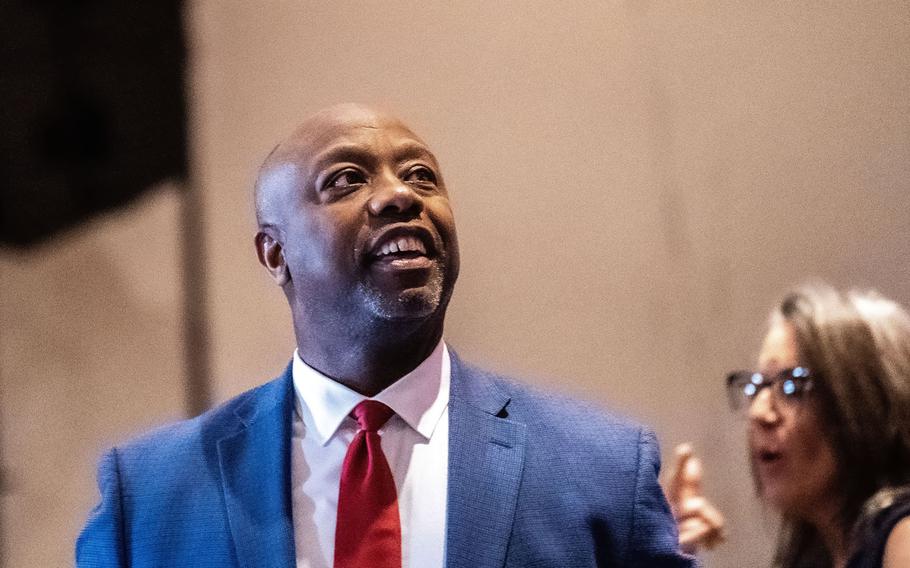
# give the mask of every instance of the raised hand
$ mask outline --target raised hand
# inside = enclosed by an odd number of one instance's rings
[[[724,540],[724,517],[702,494],[702,467],[701,460],[695,456],[691,444],[686,443],[675,447],[675,459],[671,476],[666,483],[666,494],[678,526],[680,547],[685,552],[693,554],[702,548],[711,549]]]

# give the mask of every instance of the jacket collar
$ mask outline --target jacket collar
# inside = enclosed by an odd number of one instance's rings
[[[448,568],[500,568],[504,566],[516,508],[525,455],[526,425],[508,417],[508,407],[511,397],[503,384],[492,375],[466,365],[453,352],[452,357],[452,387],[449,405],[449,461],[447,509],[446,564]]]
[[[235,410],[240,423],[236,431],[218,441],[218,451],[224,499],[239,565],[248,568],[293,566],[295,557],[290,494],[290,443],[293,412],[293,390],[290,365],[279,378],[256,389],[239,402]]]
[[[449,452],[446,543],[446,564],[448,568],[498,568],[504,565],[516,507],[525,454],[526,425],[507,417],[511,396],[502,383],[492,375],[464,364],[454,351],[450,351],[452,364],[449,406]],[[256,389],[239,402],[235,410],[239,423],[237,430],[218,441],[218,450],[225,503],[240,566],[247,568],[294,566],[295,558],[290,489],[290,444],[294,405],[294,394],[290,364],[279,378]]]

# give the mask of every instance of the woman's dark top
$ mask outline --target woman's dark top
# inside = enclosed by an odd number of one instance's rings
[[[856,549],[847,565],[847,568],[881,568],[887,539],[895,526],[903,519],[910,517],[910,487],[905,486],[901,488],[888,490],[870,499],[871,504],[866,507],[867,512],[858,526],[856,533]]]

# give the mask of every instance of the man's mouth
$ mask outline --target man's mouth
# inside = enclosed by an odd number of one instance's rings
[[[371,266],[380,270],[393,272],[421,270],[429,269],[433,264],[436,252],[431,234],[424,227],[409,225],[400,225],[391,228],[379,234],[368,247],[367,259]]]
[[[395,258],[411,258],[428,255],[426,247],[419,238],[412,236],[401,236],[382,243],[379,247],[379,250],[373,255],[375,259],[380,259],[391,256]]]

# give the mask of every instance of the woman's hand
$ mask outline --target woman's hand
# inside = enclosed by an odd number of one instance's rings
[[[687,553],[694,554],[701,548],[711,549],[724,540],[724,517],[703,495],[701,486],[702,476],[702,462],[696,457],[691,444],[681,444],[675,448],[675,459],[671,476],[666,484],[666,494],[678,527],[680,548]]]

